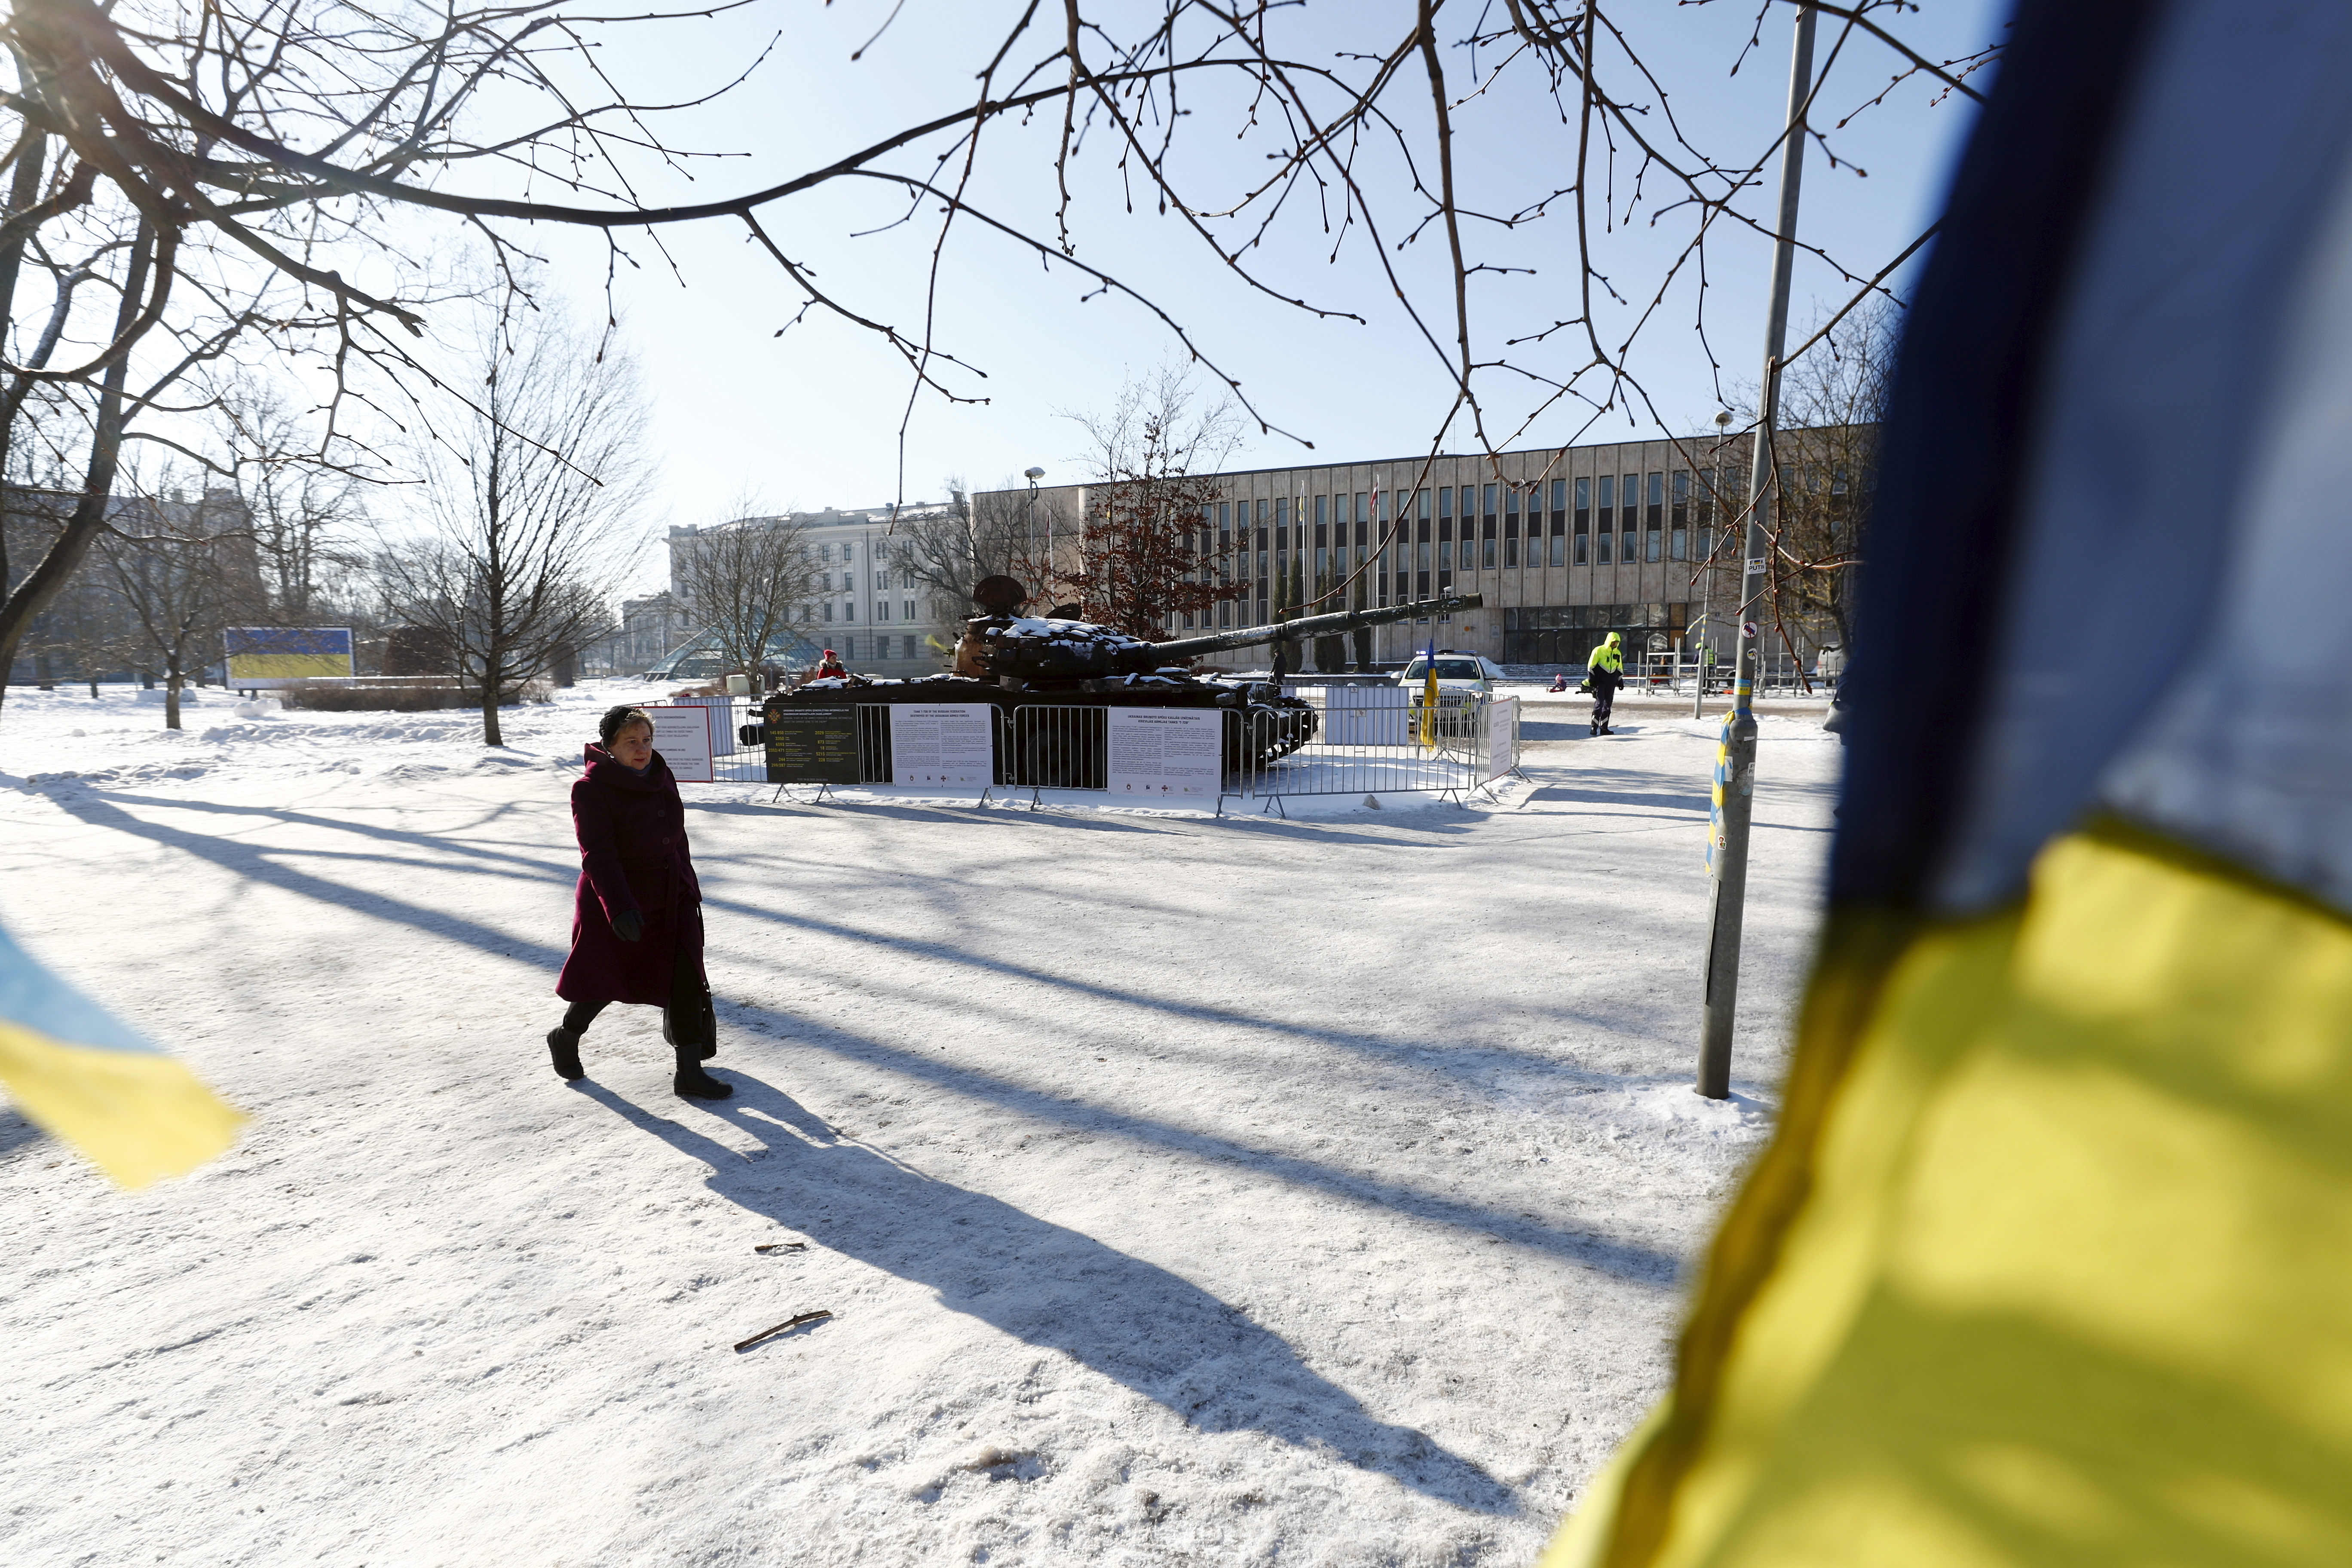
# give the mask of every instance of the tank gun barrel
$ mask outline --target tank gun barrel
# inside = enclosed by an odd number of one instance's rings
[[[1362,627],[1453,613],[1483,605],[1482,594],[1448,595],[1398,605],[1332,613],[1244,629],[1153,644],[1153,652],[1170,659],[1187,658],[1212,652],[1269,644],[1279,640],[1329,636]]]

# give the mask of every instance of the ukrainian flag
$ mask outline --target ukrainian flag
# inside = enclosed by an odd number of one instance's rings
[[[2352,10],[2336,0],[2024,0],[1910,313],[1883,451],[1826,929],[1775,1136],[1716,1238],[1683,1335],[1672,1393],[1610,1466],[1545,1561],[1549,1568],[2028,1568],[2352,1563],[2352,537],[2345,472],[2352,439]]]
[[[126,1188],[184,1173],[228,1147],[244,1118],[213,1095],[191,1072],[39,965],[0,931],[0,1082],[30,1120],[79,1149]]]
[[[224,633],[229,686],[279,683],[289,680],[319,679],[350,679],[353,677],[352,635],[348,628],[315,627],[232,627]]]

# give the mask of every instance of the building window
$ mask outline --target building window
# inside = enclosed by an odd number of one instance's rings
[[[916,618],[916,607],[914,599],[902,600],[902,619],[911,622]],[[912,650],[912,638],[909,638],[909,657],[914,657]]]
[[[834,618],[834,603],[828,599],[823,606],[823,619],[827,622],[831,622]]]
[[[1638,524],[1639,489],[1640,476],[1636,474],[1623,475],[1621,494],[1620,524],[1623,536],[1620,561],[1631,564],[1636,558],[1636,535]]]
[[[1518,566],[1518,540],[1515,537],[1507,537],[1504,542],[1504,564],[1507,568]],[[1534,553],[1531,549],[1531,560]]]
[[[834,558],[834,546],[830,543],[824,543],[820,546],[820,558],[823,563],[830,563]]]
[[[1220,601],[1218,607],[1218,626],[1222,628],[1229,628],[1233,626],[1232,610],[1232,600]]]
[[[1555,532],[1550,539],[1549,561],[1552,567],[1561,567],[1565,563],[1566,536]],[[1582,563],[1585,535],[1578,534],[1577,541],[1579,564]]]
[[[1603,508],[1601,512],[1602,525],[1595,536],[1595,565],[1607,565],[1612,563],[1612,545],[1614,531],[1610,523],[1612,513],[1611,509]]]
[[[1551,509],[1556,520],[1568,509],[1565,497],[1567,482],[1564,479],[1555,479],[1551,482]]]
[[[1678,469],[1673,473],[1671,525],[1678,529],[1685,527],[1688,521],[1691,476],[1688,470]]]
[[[1678,525],[1670,531],[1670,560],[1680,562],[1687,560],[1687,530]]]
[[[1286,531],[1289,520],[1288,515],[1288,497],[1278,497],[1274,500],[1274,521],[1278,531]]]
[[[1494,570],[1496,565],[1496,541],[1489,532],[1481,542],[1481,565],[1484,570]]]
[[[842,620],[845,622],[855,622],[855,602],[845,602],[842,606]]]
[[[1491,483],[1484,486],[1482,515],[1493,515],[1496,511],[1496,487]]]
[[[1574,480],[1574,529],[1577,533],[1583,534],[1589,531],[1591,517],[1591,479],[1586,478],[1580,478]],[[1582,563],[1581,553],[1578,560]]]
[[[1313,498],[1313,511],[1314,521],[1319,534],[1327,521],[1327,503],[1328,496],[1318,494]]]
[[[1598,531],[1605,535],[1614,532],[1614,510],[1615,479],[1613,475],[1604,474],[1597,478],[1597,492]]]
[[[887,599],[877,602],[876,617],[877,621],[887,621],[889,617],[889,605]]]

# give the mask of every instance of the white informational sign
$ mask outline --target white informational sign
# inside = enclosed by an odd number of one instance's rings
[[[1387,685],[1375,687],[1327,687],[1322,740],[1325,744],[1399,746],[1411,743],[1412,706],[1421,689]]]
[[[1516,765],[1518,707],[1518,699],[1515,697],[1498,697],[1491,700],[1487,707],[1487,750],[1482,782],[1491,782],[1512,770]]]
[[[663,757],[677,782],[714,782],[710,710],[700,706],[649,705],[643,710],[652,718],[655,726],[654,749]]]
[[[888,707],[892,752],[891,782],[987,788],[994,783],[993,723],[994,705],[986,703],[914,704],[898,702]]]
[[[1198,710],[1114,708],[1108,710],[1108,788],[1112,796],[1134,798],[1213,800],[1220,796],[1224,711],[1216,710]]]

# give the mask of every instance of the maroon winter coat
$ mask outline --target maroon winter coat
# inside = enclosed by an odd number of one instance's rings
[[[679,792],[666,762],[657,752],[642,779],[616,761],[603,746],[592,743],[585,748],[585,770],[572,788],[572,810],[583,867],[576,888],[572,951],[558,978],[557,994],[567,1001],[603,1001],[669,1005],[677,950],[683,942],[698,980],[704,980],[699,889],[690,858]],[[625,942],[613,929],[610,917],[634,908],[644,917],[641,940]]]

